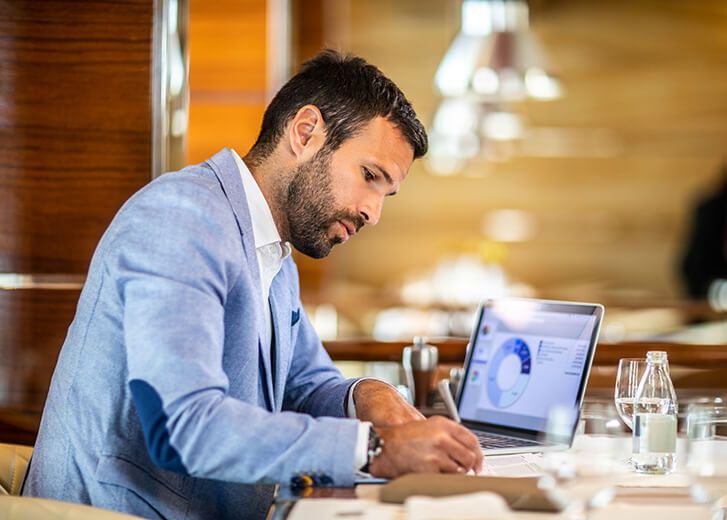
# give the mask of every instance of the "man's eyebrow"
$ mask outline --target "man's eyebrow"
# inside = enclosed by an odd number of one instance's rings
[[[393,180],[389,173],[380,165],[377,163],[372,163],[375,168],[380,171],[380,172],[384,178],[387,183],[388,184],[393,186],[394,184]],[[387,194],[387,196],[393,196],[397,194],[397,190]]]
[[[377,163],[373,163],[373,166],[377,169],[378,169],[385,179],[386,181],[389,185],[393,185],[394,183],[392,178],[389,174],[382,166]]]

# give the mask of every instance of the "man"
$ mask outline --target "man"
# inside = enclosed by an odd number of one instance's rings
[[[353,483],[356,470],[365,469],[376,475],[392,477],[411,471],[464,472],[481,467],[482,455],[473,434],[443,417],[426,420],[390,386],[374,380],[345,381],[331,363],[300,304],[297,272],[289,246],[318,259],[380,217],[384,196],[396,194],[413,160],[426,152],[426,135],[409,102],[392,82],[364,60],[327,51],[313,59],[279,91],[266,110],[258,140],[243,161],[234,151],[224,150],[204,163],[162,176],[133,196],[119,211],[97,247],[82,294],[54,373],[24,494],[92,504],[149,518],[263,518],[271,500],[274,484],[304,481],[345,486]]]
[[[709,298],[720,300],[714,292],[720,285],[717,281],[727,279],[727,165],[723,165],[721,173],[721,179],[717,189],[712,191],[699,200],[692,210],[690,229],[688,233],[686,245],[681,259],[680,270],[687,294],[690,298],[703,300]]]

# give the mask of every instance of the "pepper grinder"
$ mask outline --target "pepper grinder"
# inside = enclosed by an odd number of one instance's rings
[[[402,362],[405,372],[407,385],[411,394],[414,398],[414,405],[417,407],[431,406],[432,404],[430,396],[438,364],[438,351],[437,347],[426,343],[426,338],[416,335],[413,339],[413,345],[408,346],[403,349]]]

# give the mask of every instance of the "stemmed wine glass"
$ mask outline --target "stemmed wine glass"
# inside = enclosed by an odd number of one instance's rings
[[[618,415],[624,423],[629,429],[633,429],[633,423],[634,401],[641,375],[643,375],[646,365],[645,359],[641,358],[621,358],[619,362],[615,386],[614,399]]]

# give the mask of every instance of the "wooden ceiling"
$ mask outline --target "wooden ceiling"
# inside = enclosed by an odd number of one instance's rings
[[[504,267],[511,279],[530,283],[545,296],[668,299],[680,293],[676,271],[693,200],[716,183],[719,166],[727,157],[727,3],[719,0],[688,1],[616,0],[606,2],[562,0],[535,2],[531,7],[531,25],[548,55],[551,70],[562,80],[567,95],[554,102],[531,102],[518,107],[536,129],[553,129],[566,142],[554,158],[523,150],[508,161],[474,160],[461,176],[443,178],[432,175],[423,161],[416,163],[399,196],[387,202],[381,223],[334,253],[332,260],[335,278],[382,286],[404,278],[414,270],[427,271],[443,255],[474,248],[482,240],[481,221],[489,210],[507,208],[523,210],[533,216],[537,232],[530,241],[508,245]],[[452,0],[348,0],[347,16],[337,28],[338,40],[326,43],[362,55],[394,79],[408,95],[423,120],[429,125],[437,101],[432,79],[439,62],[459,27],[459,2]]]
[[[441,257],[463,251],[477,251],[484,238],[481,221],[492,209],[522,209],[533,218],[535,233],[529,241],[507,245],[503,266],[510,279],[533,285],[543,296],[608,300],[671,299],[681,294],[677,268],[694,199],[717,183],[719,166],[727,159],[727,3],[722,0],[607,0],[531,0],[531,26],[548,54],[550,70],[560,78],[566,91],[564,98],[551,102],[531,102],[515,107],[528,118],[531,136],[509,160],[493,161],[482,158],[472,161],[461,175],[445,178],[432,175],[424,161],[417,161],[398,196],[386,202],[381,223],[338,249],[324,262],[302,260],[302,272],[314,275],[326,287],[359,284],[379,289],[392,286],[414,273],[430,270]],[[376,64],[402,87],[427,125],[439,100],[433,91],[433,77],[439,62],[459,28],[459,0],[294,0],[294,60],[314,53],[323,33],[324,44],[359,54]],[[225,1],[223,6],[198,0],[191,3],[191,82],[190,161],[201,160],[224,144],[245,151],[254,140],[264,106],[265,12],[263,0]]]

